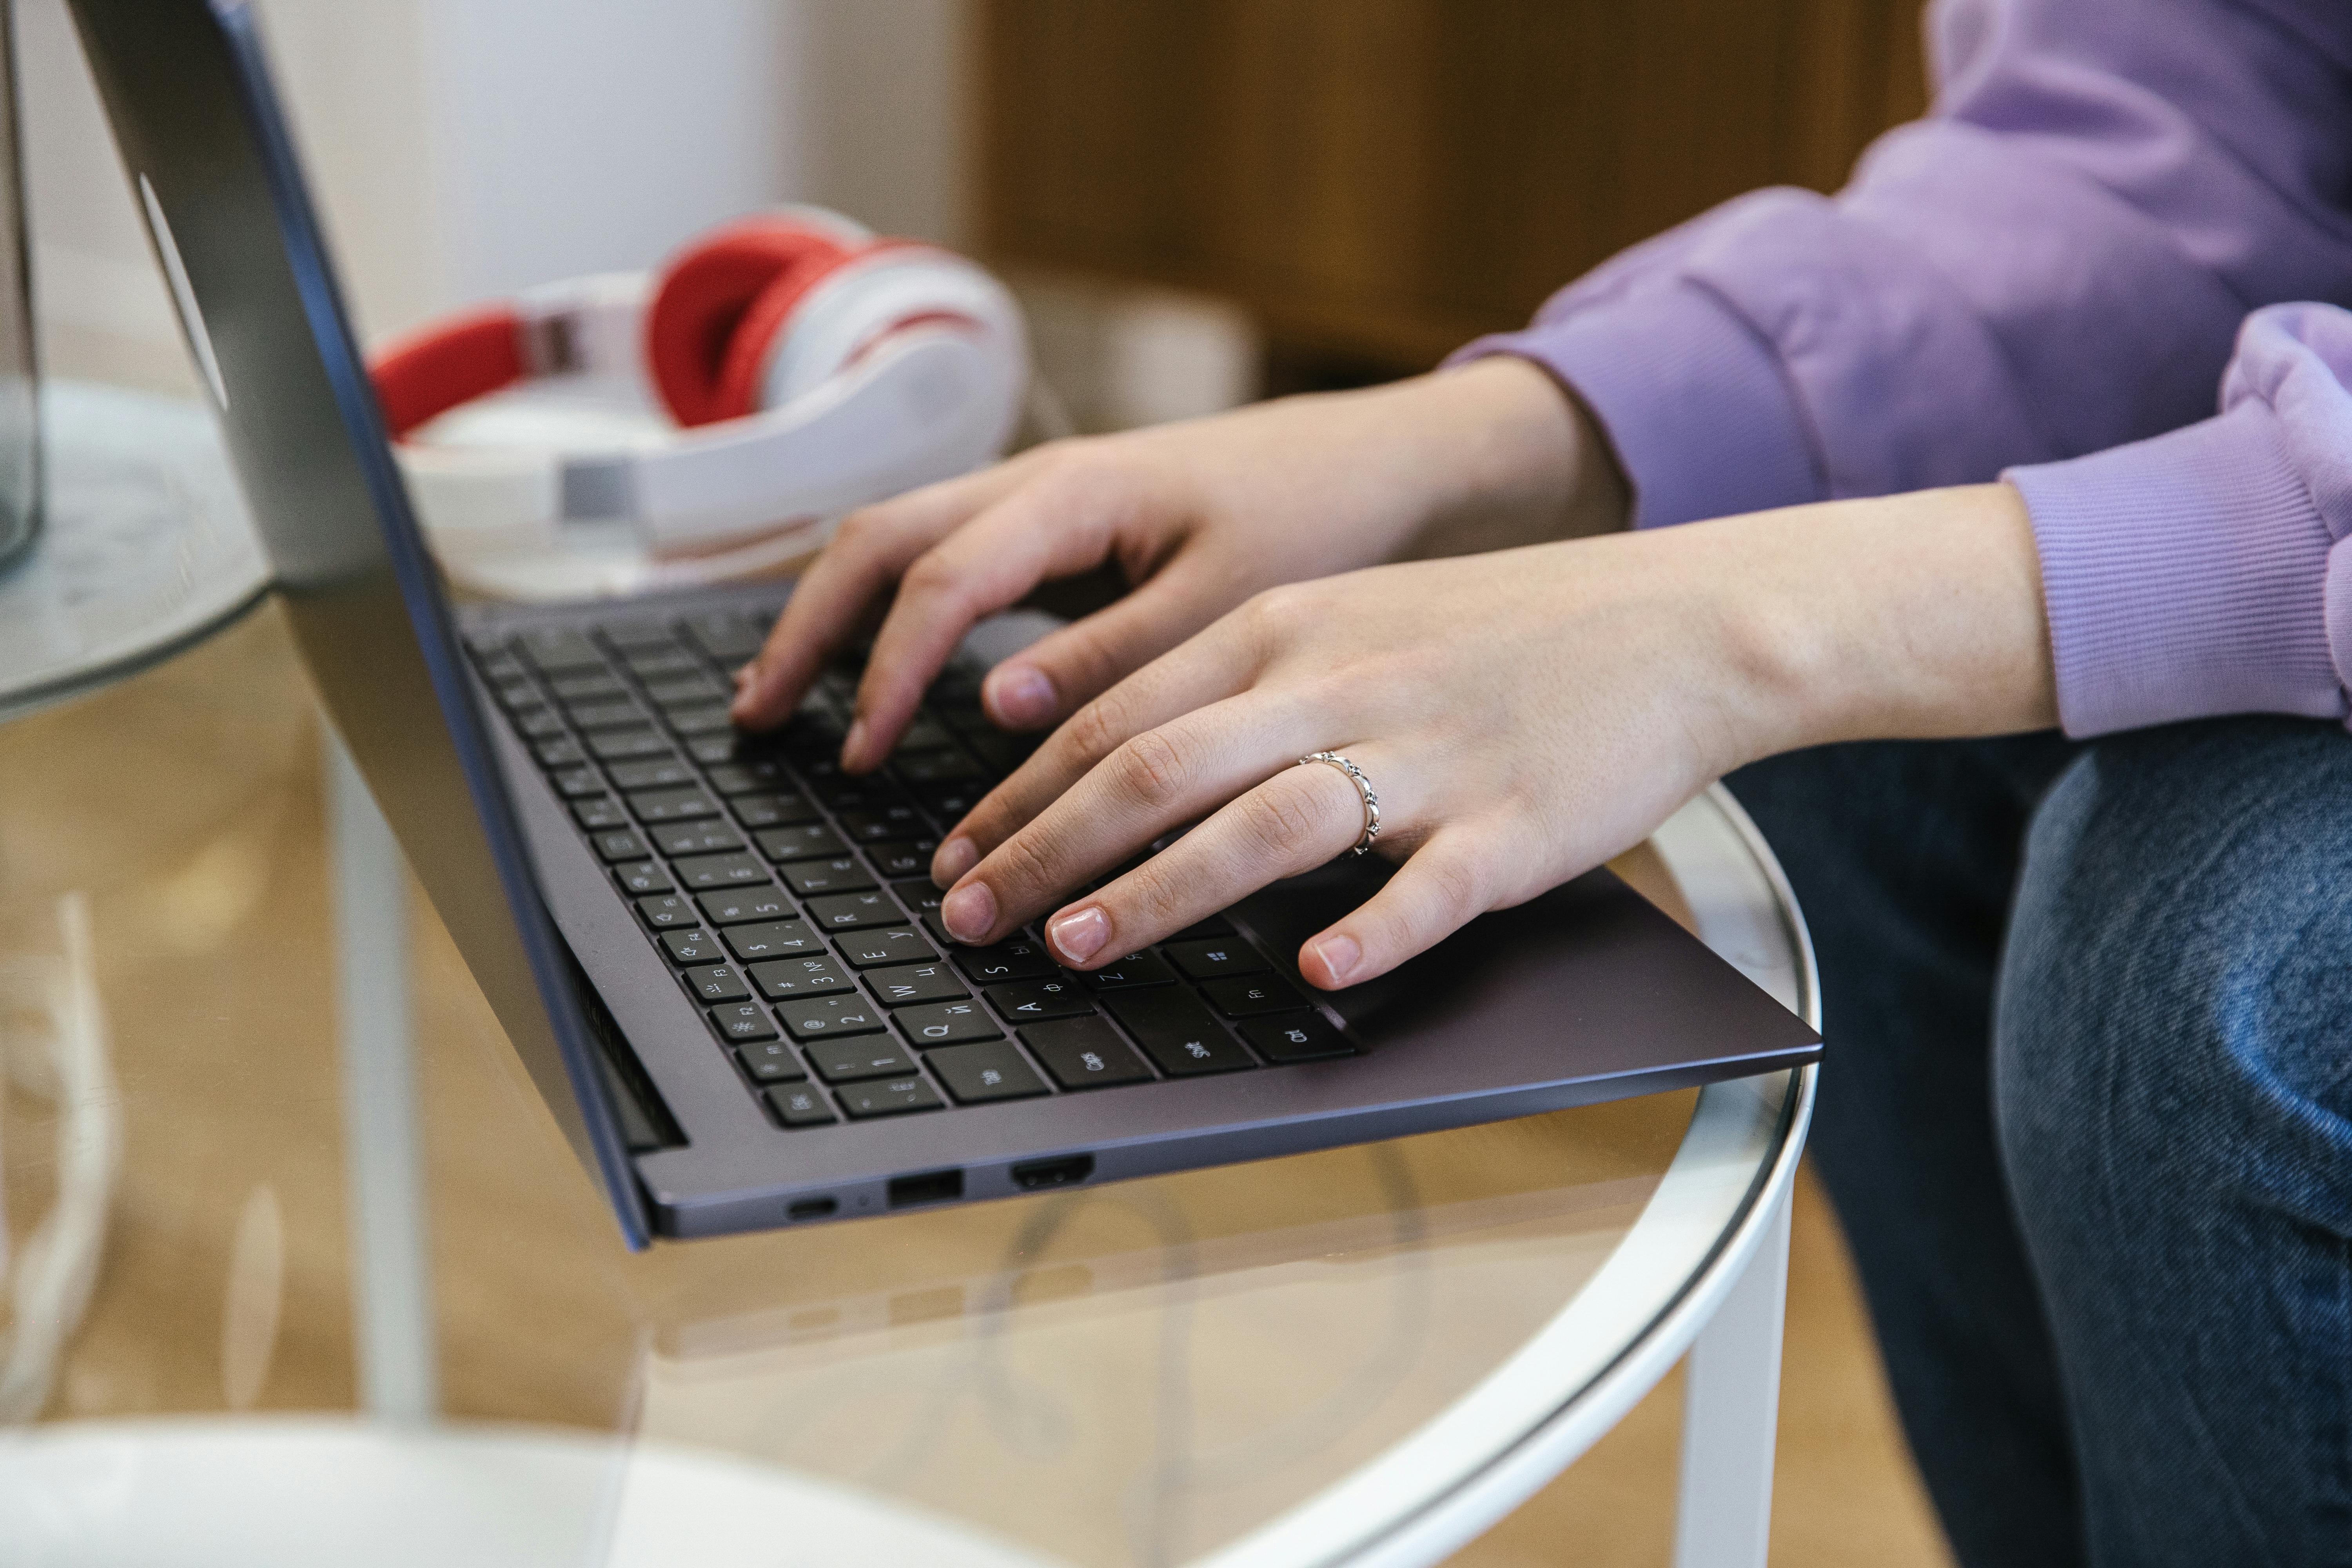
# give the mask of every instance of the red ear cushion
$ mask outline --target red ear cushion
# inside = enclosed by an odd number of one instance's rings
[[[852,248],[837,248],[834,258],[822,265],[794,266],[779,276],[756,297],[741,317],[730,342],[714,391],[714,405],[723,410],[719,418],[743,417],[759,411],[769,356],[802,301],[819,285],[845,264],[886,251],[920,247],[918,242],[884,238]]]
[[[493,306],[441,322],[390,345],[371,366],[377,399],[391,437],[396,440],[443,412],[520,381],[524,374],[518,318],[511,307]]]
[[[727,226],[691,246],[670,263],[658,284],[646,322],[647,361],[655,387],[680,426],[693,426],[751,413],[758,368],[774,331],[806,288],[838,264],[847,252],[835,239],[784,219],[754,218]],[[756,308],[761,323],[749,381],[731,370]],[[767,295],[789,288],[780,309],[764,305]]]

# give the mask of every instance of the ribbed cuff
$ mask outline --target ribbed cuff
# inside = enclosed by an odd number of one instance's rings
[[[1449,357],[1448,365],[1496,353],[1512,353],[1539,363],[1582,399],[1602,428],[1633,489],[1635,527],[1659,526],[1818,500],[1826,493],[1812,445],[1780,363],[1766,342],[1705,289],[1677,282],[1640,292],[1514,332],[1481,338]]]
[[[2011,469],[2001,477],[2022,494],[2036,534],[2052,634],[2062,724],[2076,737],[2192,719],[2250,711],[2342,718],[2347,707],[2328,643],[2325,599],[2331,537],[2266,405],[2248,401],[2227,415],[2158,437],[2074,460]]]

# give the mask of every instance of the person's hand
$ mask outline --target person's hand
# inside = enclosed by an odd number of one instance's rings
[[[948,930],[965,942],[994,942],[1183,824],[1205,819],[1158,855],[1054,912],[1045,929],[1057,958],[1083,970],[1135,952],[1281,878],[1307,871],[1350,849],[1364,826],[1360,795],[1335,768],[1293,765],[1302,754],[1336,750],[1360,765],[1380,795],[1379,852],[1402,865],[1371,900],[1305,944],[1297,961],[1310,984],[1336,988],[1387,971],[1486,910],[1522,901],[1631,847],[1702,786],[1744,763],[1793,746],[1865,735],[1981,733],[2051,723],[2055,706],[2034,546],[2021,503],[2004,486],[1985,486],[1883,501],[1834,503],[1681,528],[1369,570],[1265,592],[1089,703],[951,831],[933,862]]]
[[[1591,423],[1543,371],[1504,357],[1367,392],[1287,399],[1224,416],[1112,437],[1052,443],[972,476],[937,484],[852,514],[801,581],[758,659],[738,676],[733,716],[743,727],[761,730],[788,717],[829,656],[856,635],[879,600],[897,588],[860,686],[842,761],[854,773],[879,765],[959,641],[977,620],[1017,602],[1041,583],[1116,563],[1135,590],[1112,606],[1057,631],[992,671],[982,689],[986,710],[1006,729],[1044,729],[1264,588],[1444,548],[1448,537],[1487,547],[1622,525],[1623,485]]]

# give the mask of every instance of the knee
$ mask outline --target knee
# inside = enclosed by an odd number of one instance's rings
[[[2352,739],[2334,726],[2252,719],[2174,727],[2100,742],[2063,774],[2035,817],[2007,939],[1996,1007],[1996,1083],[2003,1150],[2021,1209],[2061,1205],[2079,1222],[2115,1225],[2180,1213],[2184,1199],[2228,1190],[2294,1207],[2335,1229],[2352,1218],[2352,1186],[2337,1170],[2352,1142],[2352,902],[2338,890],[2352,886]]]

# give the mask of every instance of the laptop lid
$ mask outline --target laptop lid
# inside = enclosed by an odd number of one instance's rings
[[[130,178],[268,557],[299,648],[320,698],[465,960],[584,1165],[600,1178],[632,1248],[646,1245],[651,1226],[589,1026],[595,1001],[552,925],[475,695],[438,575],[411,510],[265,60],[255,17],[236,0],[68,0]]]

